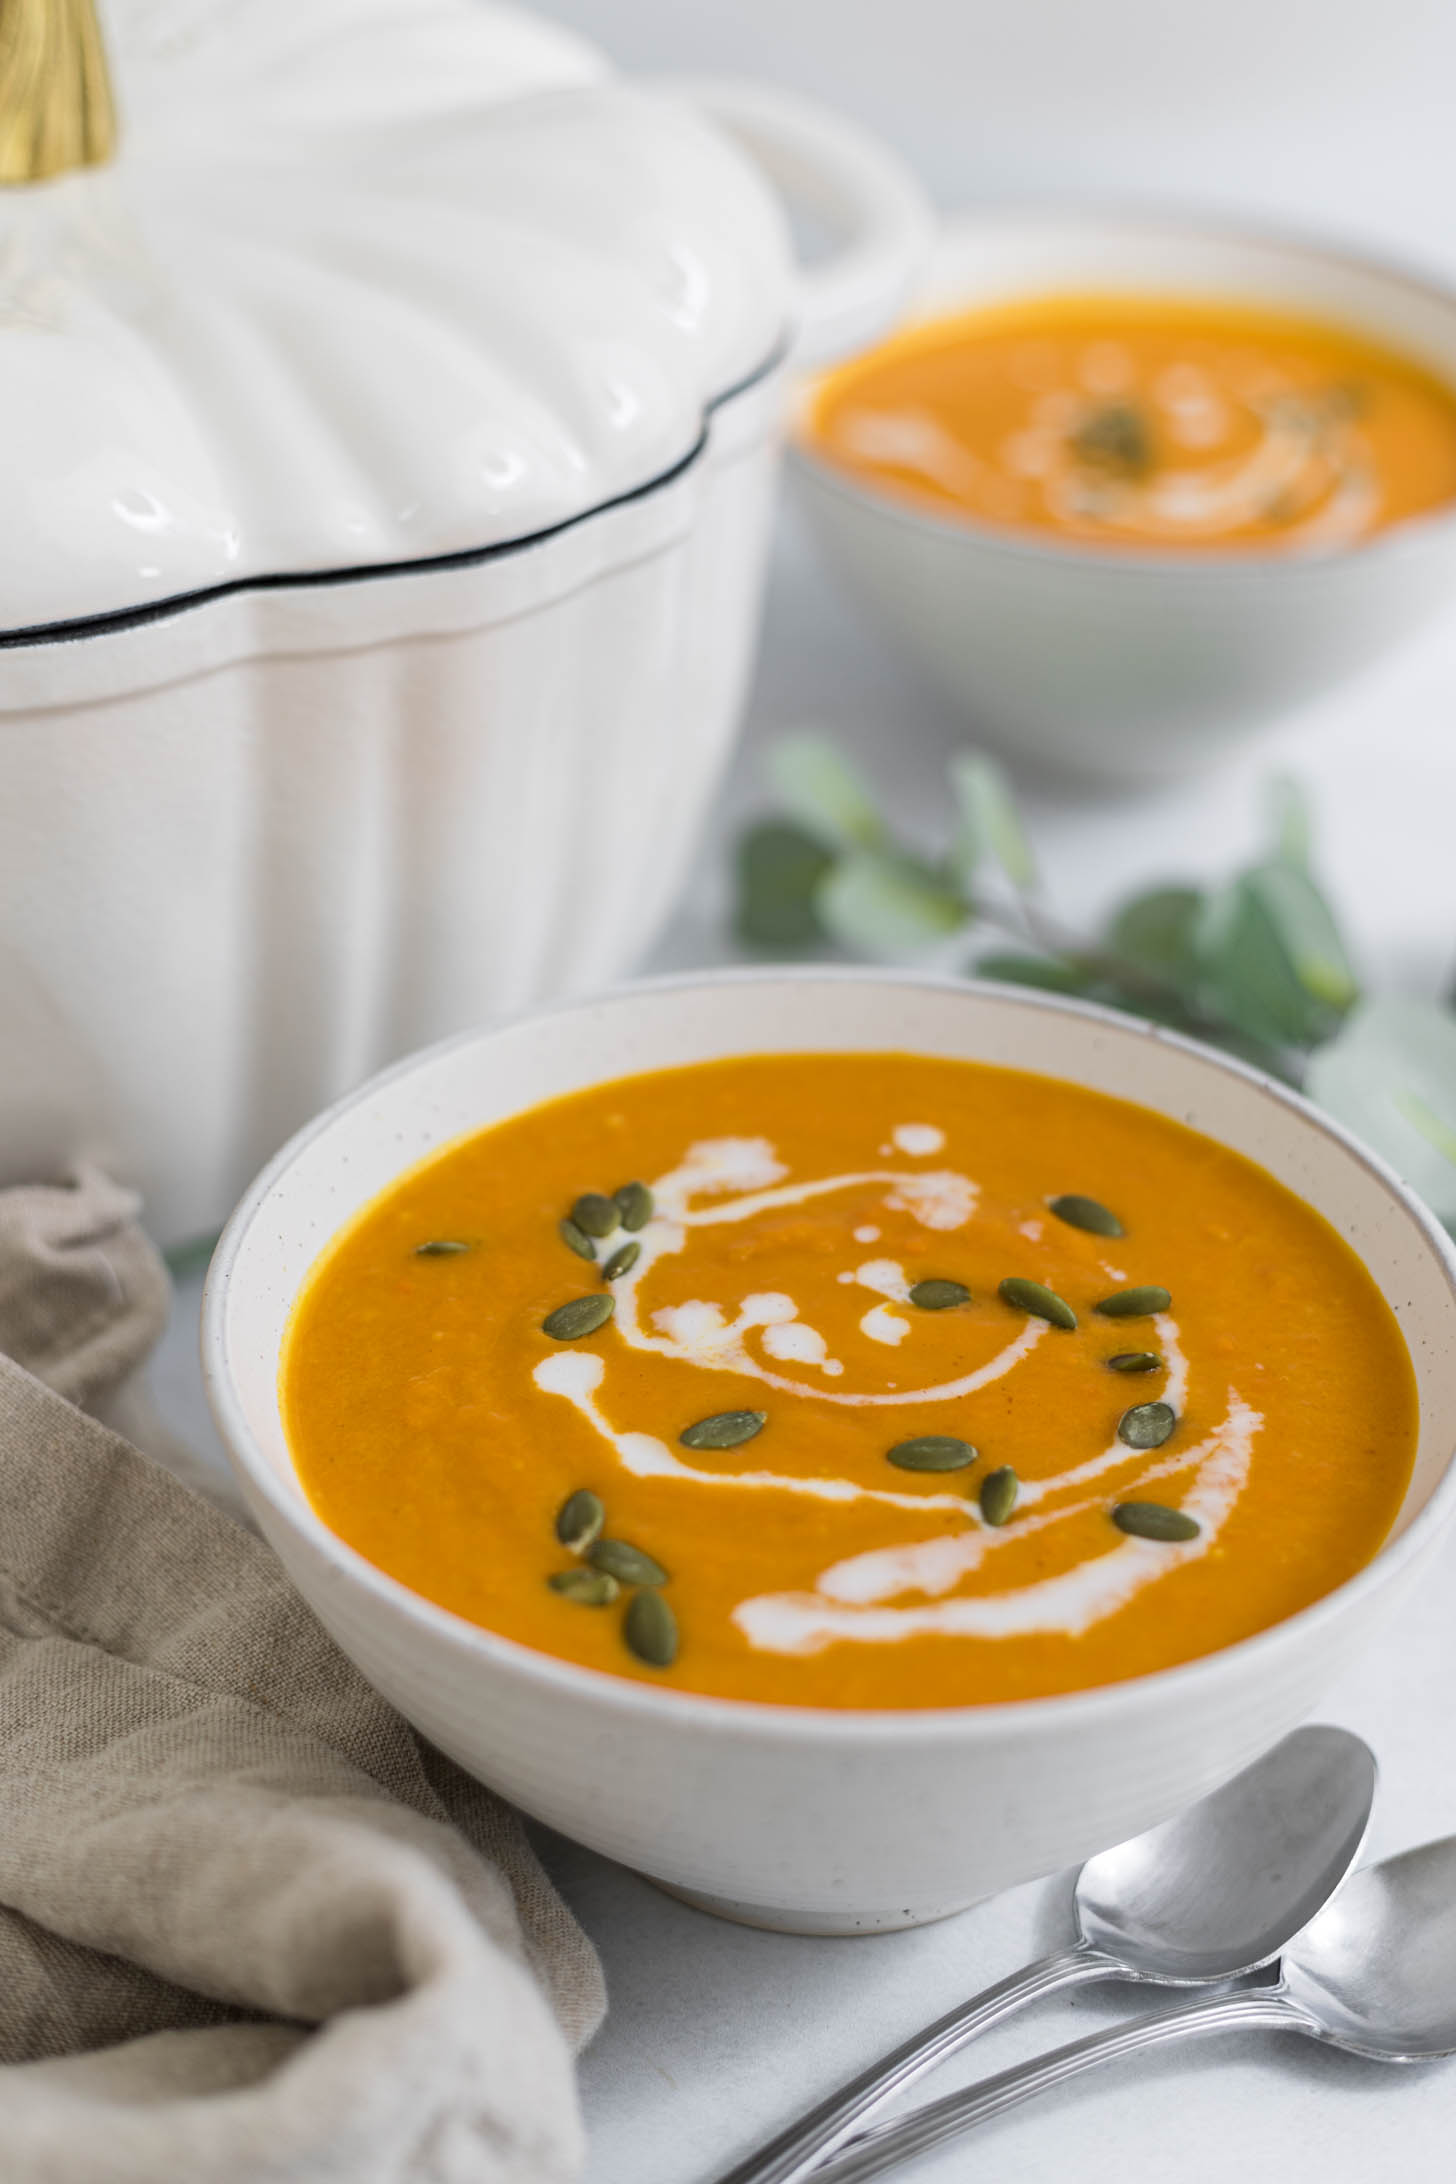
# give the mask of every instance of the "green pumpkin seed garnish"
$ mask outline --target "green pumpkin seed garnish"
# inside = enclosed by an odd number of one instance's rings
[[[690,1449],[705,1450],[725,1450],[737,1447],[754,1438],[767,1423],[767,1414],[757,1410],[738,1410],[715,1414],[700,1420],[686,1428],[679,1436],[680,1444]]]
[[[561,1507],[555,1521],[555,1535],[560,1544],[574,1552],[582,1552],[601,1534],[605,1520],[604,1506],[600,1498],[591,1490],[581,1489],[571,1494]]]
[[[1168,1311],[1171,1306],[1171,1295],[1166,1289],[1154,1284],[1129,1288],[1113,1294],[1096,1303],[1092,1309],[1101,1316],[1116,1318],[1147,1317]]]
[[[590,1237],[601,1239],[611,1234],[620,1224],[620,1208],[615,1200],[597,1192],[587,1192],[578,1197],[570,1211],[570,1218],[578,1228]]]
[[[1096,1200],[1080,1194],[1070,1193],[1048,1200],[1049,1211],[1057,1218],[1066,1224],[1089,1233],[1111,1238],[1121,1237],[1125,1233],[1123,1224],[1113,1212]]]
[[[1013,1308],[1043,1319],[1055,1326],[1067,1330],[1075,1329],[1078,1323],[1072,1307],[1051,1289],[1036,1281],[1019,1277],[1008,1277],[999,1283],[998,1294],[1002,1301]]]
[[[1131,1351],[1111,1356],[1105,1361],[1109,1369],[1123,1374],[1146,1374],[1161,1370],[1164,1364],[1162,1357],[1156,1353],[1144,1351]]]
[[[558,1223],[558,1233],[569,1249],[588,1262],[596,1262],[596,1248],[591,1238],[568,1215]]]
[[[552,1590],[576,1603],[594,1607],[608,1606],[618,1598],[620,1589],[617,1581],[609,1574],[577,1566],[550,1574],[547,1581]]]
[[[1114,400],[1093,405],[1068,436],[1067,443],[1076,461],[1088,469],[1118,480],[1136,481],[1145,477],[1155,466],[1156,457],[1152,430],[1146,412],[1133,402]]]
[[[1200,1536],[1201,1527],[1197,1521],[1182,1510],[1154,1502],[1136,1501],[1117,1504],[1111,1513],[1113,1523],[1124,1533],[1141,1538],[1166,1542],[1181,1542]]]
[[[1129,1408],[1118,1421],[1117,1436],[1124,1444],[1138,1450],[1156,1449],[1167,1441],[1177,1426],[1177,1414],[1167,1402],[1153,1401]]]
[[[925,1435],[903,1441],[887,1451],[888,1462],[901,1469],[924,1472],[947,1472],[966,1468],[978,1459],[978,1451],[972,1444],[955,1437],[939,1435]]]
[[[414,1247],[414,1255],[428,1258],[454,1256],[468,1253],[471,1248],[470,1244],[462,1240],[446,1238],[434,1238],[421,1243]]]
[[[623,1621],[623,1634],[629,1650],[646,1665],[659,1668],[671,1667],[676,1660],[678,1649],[678,1629],[672,1609],[660,1593],[649,1590],[637,1593],[629,1603]]]
[[[555,1341],[574,1341],[598,1331],[613,1316],[616,1300],[607,1292],[570,1300],[552,1311],[542,1323],[542,1331]]]
[[[636,1264],[641,1252],[641,1245],[637,1240],[630,1240],[612,1253],[602,1270],[603,1279],[610,1282],[628,1273]]]
[[[629,1542],[599,1537],[586,1549],[586,1559],[593,1567],[628,1585],[654,1587],[667,1583],[668,1572],[650,1556]]]
[[[1019,1479],[1014,1469],[1008,1466],[1001,1466],[989,1473],[982,1482],[978,1497],[980,1513],[985,1522],[997,1528],[1006,1524],[1014,1511],[1019,1495]]]
[[[614,1200],[619,1211],[620,1225],[630,1233],[639,1232],[651,1218],[654,1210],[654,1198],[649,1188],[640,1181],[632,1181],[620,1187],[614,1194]]]
[[[916,1283],[908,1291],[908,1301],[918,1309],[935,1312],[966,1304],[971,1301],[971,1293],[962,1283],[950,1279],[930,1278]]]

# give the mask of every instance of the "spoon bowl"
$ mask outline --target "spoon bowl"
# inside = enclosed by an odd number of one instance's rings
[[[1086,1944],[1118,1960],[1118,1976],[1167,1984],[1198,1984],[1237,1977],[1273,1961],[1331,1898],[1353,1866],[1368,1827],[1377,1778],[1375,1758],[1359,1738],[1330,1724],[1300,1728],[1228,1783],[1164,1824],[1100,1854],[1083,1866],[1074,1894],[1078,1928]]]
[[[1412,2062],[1456,2053],[1456,1836],[1415,1848],[1354,1876],[1289,1948],[1283,1961],[1283,1991],[1318,2025],[1320,2036],[1345,2049],[1381,2060]]]

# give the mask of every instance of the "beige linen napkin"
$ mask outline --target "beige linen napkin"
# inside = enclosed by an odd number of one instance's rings
[[[596,1957],[542,1873],[513,1814],[415,1736],[341,1657],[258,1539],[80,1409],[114,1406],[163,1324],[168,1284],[126,1193],[88,1172],[69,1185],[0,1192],[0,1693],[0,2174],[7,2184],[512,2184],[552,2184],[577,2172],[582,2148],[570,2057],[599,2021],[603,1996]]]

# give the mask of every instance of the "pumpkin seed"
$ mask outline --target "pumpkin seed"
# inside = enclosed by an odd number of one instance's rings
[[[587,1192],[578,1197],[570,1211],[570,1219],[588,1236],[600,1239],[610,1235],[620,1224],[620,1210],[616,1200],[595,1192]]]
[[[1153,1401],[1129,1408],[1118,1421],[1117,1436],[1124,1444],[1137,1450],[1151,1450],[1162,1446],[1172,1434],[1177,1424],[1177,1415],[1170,1405],[1161,1401]]]
[[[651,1218],[654,1211],[654,1198],[649,1188],[640,1181],[632,1181],[620,1187],[614,1194],[620,1217],[620,1226],[633,1233],[641,1230]]]
[[[586,1549],[586,1559],[591,1565],[627,1585],[652,1587],[667,1583],[668,1572],[650,1556],[629,1542],[599,1537]]]
[[[909,1302],[920,1310],[941,1311],[971,1302],[971,1293],[962,1283],[950,1279],[930,1278],[916,1283],[908,1291]]]
[[[618,1598],[620,1590],[618,1583],[610,1574],[598,1572],[577,1566],[551,1574],[547,1581],[552,1590],[566,1598],[579,1604],[595,1607],[608,1606]]]
[[[580,1489],[571,1494],[560,1508],[555,1521],[555,1535],[560,1544],[574,1552],[581,1553],[601,1534],[605,1520],[605,1510],[601,1500],[592,1490]]]
[[[1041,1283],[1021,1277],[1010,1277],[1000,1281],[998,1294],[1003,1302],[1032,1316],[1039,1317],[1062,1329],[1071,1330],[1078,1324],[1075,1312],[1059,1295]]]
[[[1091,470],[1122,480],[1140,480],[1155,466],[1154,442],[1146,414],[1134,403],[1113,401],[1092,408],[1068,437],[1068,444],[1077,461]]]
[[[1145,1317],[1169,1311],[1172,1297],[1166,1289],[1155,1285],[1145,1285],[1130,1288],[1117,1292],[1096,1303],[1092,1309],[1101,1316],[1117,1318]]]
[[[552,1311],[542,1323],[542,1331],[555,1341],[573,1341],[596,1332],[613,1316],[615,1299],[605,1292],[571,1300]]]
[[[1146,1374],[1162,1369],[1164,1362],[1159,1354],[1143,1351],[1133,1351],[1114,1355],[1106,1360],[1109,1369],[1124,1374]]]
[[[425,1257],[442,1257],[466,1254],[472,1248],[467,1242],[456,1239],[437,1238],[425,1241],[414,1247],[414,1255]]]
[[[895,1445],[887,1453],[888,1461],[900,1469],[925,1472],[946,1472],[965,1468],[977,1460],[979,1451],[971,1444],[959,1438],[933,1434],[912,1438]]]
[[[1123,1532],[1136,1537],[1167,1542],[1187,1541],[1199,1536],[1202,1528],[1196,1520],[1181,1510],[1157,1503],[1138,1501],[1118,1504],[1111,1512],[1113,1523]]]
[[[580,1257],[589,1262],[596,1262],[596,1247],[591,1239],[569,1216],[563,1218],[558,1225],[558,1232],[563,1242]]]
[[[982,1482],[979,1494],[979,1507],[982,1518],[990,1525],[1000,1527],[1008,1522],[1019,1498],[1019,1479],[1014,1469],[1008,1466],[1001,1466],[989,1473]]]
[[[636,1264],[641,1252],[641,1245],[637,1240],[631,1240],[621,1246],[610,1256],[602,1270],[604,1280],[611,1282],[628,1273]]]
[[[686,1428],[679,1436],[680,1444],[690,1449],[709,1450],[725,1450],[737,1447],[754,1438],[767,1423],[767,1414],[757,1410],[737,1410],[715,1414],[700,1420]]]
[[[647,1665],[660,1668],[672,1667],[678,1652],[678,1629],[672,1609],[660,1593],[649,1590],[636,1593],[630,1601],[623,1620],[623,1632],[627,1646],[636,1657]]]
[[[1089,1233],[1112,1238],[1120,1237],[1125,1233],[1122,1223],[1116,1215],[1095,1199],[1076,1193],[1062,1195],[1048,1201],[1049,1210],[1057,1218],[1066,1224]]]

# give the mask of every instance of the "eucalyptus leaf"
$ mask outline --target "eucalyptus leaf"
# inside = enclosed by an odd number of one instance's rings
[[[1096,984],[1083,969],[1064,959],[1005,951],[994,951],[979,958],[970,967],[975,976],[993,981],[1024,985],[1035,989],[1085,998]]]
[[[1170,989],[1165,997],[1130,979],[1122,980],[1109,974],[1106,965],[1089,966],[1066,959],[993,951],[968,967],[976,976],[1089,1000],[1216,1045],[1285,1082],[1296,1082],[1284,1041],[1271,1037],[1257,1037],[1232,1025],[1209,1021],[1199,1014],[1192,1000],[1185,1000]]]
[[[1274,856],[1281,863],[1307,875],[1310,871],[1312,826],[1308,802],[1300,785],[1288,776],[1277,776],[1269,783],[1269,800]]]
[[[845,948],[878,960],[890,961],[923,951],[960,929],[967,915],[958,894],[931,868],[901,853],[864,850],[840,858],[820,882],[815,895],[815,911],[822,928]]]
[[[1311,874],[1309,814],[1296,784],[1279,781],[1269,789],[1273,840],[1267,856],[1209,892],[1172,883],[1140,892],[1118,906],[1101,937],[1059,936],[1049,926],[1043,947],[1033,905],[1021,904],[1013,914],[986,880],[999,877],[1020,892],[1035,886],[1034,863],[1007,782],[995,763],[975,751],[962,752],[950,764],[955,813],[954,839],[943,865],[900,847],[884,825],[866,781],[823,737],[801,736],[781,745],[771,764],[792,816],[753,827],[739,845],[738,932],[751,946],[793,951],[831,940],[850,953],[890,962],[934,951],[970,922],[1019,929],[1032,920],[1038,939],[987,951],[972,967],[982,977],[1096,1001],[1222,1047],[1279,1076],[1297,1082],[1308,1051],[1332,1039],[1360,993],[1335,917]],[[1440,1139],[1444,1111],[1417,1094],[1405,1120]]]
[[[1106,927],[1106,945],[1111,953],[1138,969],[1165,980],[1182,990],[1193,989],[1199,972],[1195,935],[1204,900],[1200,890],[1181,886],[1165,886],[1132,896],[1118,907]]]
[[[1314,990],[1305,975],[1315,964],[1314,936],[1321,929],[1315,912],[1309,937],[1298,930],[1301,911],[1308,911],[1312,887],[1297,907],[1267,878],[1273,867],[1259,867],[1214,892],[1205,903],[1194,930],[1202,977],[1200,997],[1204,1005],[1226,1020],[1234,1030],[1266,1045],[1305,1047],[1320,1044],[1337,1030],[1341,1011],[1325,995]],[[1333,956],[1323,966],[1330,991],[1345,990]],[[1296,891],[1301,886],[1299,874],[1279,868]],[[1299,961],[1294,953],[1303,940]]]
[[[1245,877],[1277,932],[1303,988],[1318,1002],[1342,1014],[1358,999],[1359,987],[1331,908],[1306,870],[1279,860],[1254,867]]]
[[[1456,1127],[1434,1111],[1418,1092],[1407,1090],[1398,1097],[1397,1104],[1402,1114],[1406,1116],[1444,1159],[1456,1166]]]
[[[965,752],[952,759],[950,769],[957,819],[949,857],[951,871],[963,891],[969,893],[985,864],[994,862],[1017,890],[1027,890],[1036,884],[1036,868],[1013,796],[1002,769],[981,753]]]
[[[867,781],[827,738],[800,734],[778,743],[768,760],[771,779],[793,818],[820,842],[837,849],[880,848],[888,844],[888,832]]]
[[[814,906],[815,892],[834,862],[834,855],[817,838],[790,821],[767,820],[745,831],[738,844],[735,925],[738,937],[748,946],[770,950],[786,950],[806,947],[824,938]]]
[[[1149,993],[1143,986],[1111,976],[1104,964],[1079,963],[1073,959],[993,951],[970,966],[976,976],[1091,1001],[1181,1030],[1192,1028],[1188,1008],[1172,993],[1165,999]]]
[[[1345,1126],[1385,1157],[1448,1225],[1456,1220],[1456,1020],[1443,1008],[1416,997],[1391,995],[1367,1000],[1350,1015],[1336,1038],[1311,1057],[1306,1084],[1311,1096]]]

